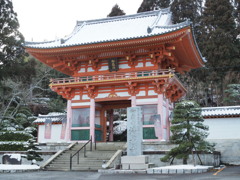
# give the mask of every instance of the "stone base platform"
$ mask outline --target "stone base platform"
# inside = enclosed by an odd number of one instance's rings
[[[98,172],[104,174],[189,174],[204,173],[209,171],[213,169],[213,167],[211,166],[195,166],[197,167],[187,165],[187,166],[182,165],[180,166],[169,166],[161,167],[151,168],[144,170],[132,170],[114,169],[99,169]]]

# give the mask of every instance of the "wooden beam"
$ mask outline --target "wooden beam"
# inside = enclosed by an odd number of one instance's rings
[[[60,67],[58,66],[62,66],[66,63],[63,62],[59,62],[61,63],[53,64],[53,68]]]
[[[54,63],[58,61],[59,60],[53,59],[51,60],[46,60],[46,63]]]
[[[168,50],[175,50],[177,48],[174,46],[169,46],[165,48]]]

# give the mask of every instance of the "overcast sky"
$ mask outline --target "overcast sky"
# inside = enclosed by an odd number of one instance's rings
[[[117,3],[123,11],[127,14],[135,14],[137,11],[143,0],[12,0],[13,4],[14,10],[18,14],[18,18],[20,25],[20,30],[24,36],[26,41],[36,41],[53,40],[57,38],[61,38],[71,33],[74,28],[76,24],[76,21],[85,20],[104,18],[111,12],[112,7]]]

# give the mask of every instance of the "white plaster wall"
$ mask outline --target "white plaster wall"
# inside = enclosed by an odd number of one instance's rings
[[[45,125],[39,125],[38,132],[38,143],[43,143],[54,142],[58,143],[56,142],[66,142],[66,140],[64,139],[60,139],[61,135],[62,124],[52,124],[51,131],[51,137],[50,139],[46,139],[44,138],[45,132]],[[67,133],[67,130],[66,131]]]
[[[156,94],[154,90],[150,90],[149,92],[148,90],[148,95],[158,95],[157,92]]]
[[[104,98],[108,97],[109,93],[99,93],[97,97],[95,98]]]
[[[108,66],[102,66],[99,70],[99,71],[103,71],[108,70]]]
[[[84,68],[82,68],[77,72],[81,73],[86,72],[86,69]]]
[[[149,67],[154,66],[151,62],[146,62],[146,67]]]
[[[128,66],[128,64],[119,64],[119,69],[128,69],[132,67]]]
[[[139,104],[150,104],[148,103],[153,104],[157,104],[157,99],[155,98],[149,98],[145,99],[136,99],[136,103]]]
[[[166,116],[167,110],[165,106],[163,106],[163,121],[164,119],[163,123],[165,123],[162,125],[166,126]]]
[[[146,91],[140,91],[137,95],[137,97],[142,96],[146,96]]]
[[[84,102],[80,103],[72,103],[71,107],[72,105],[72,107],[77,106],[90,106],[90,102]]]
[[[126,97],[130,96],[128,92],[116,92],[117,96],[122,97]]]
[[[88,72],[94,72],[93,68],[91,67],[89,67],[88,70]]]
[[[215,118],[213,119],[206,119],[204,120],[204,124],[209,126],[209,136],[206,138],[209,139],[222,139],[220,140],[227,139],[240,139],[240,118]]]
[[[142,63],[137,63],[139,64],[135,67],[143,67],[143,63],[141,62]]]
[[[71,100],[80,100],[80,95],[75,95],[73,99]]]
[[[82,95],[82,99],[85,100],[89,100],[89,99],[88,95]]]

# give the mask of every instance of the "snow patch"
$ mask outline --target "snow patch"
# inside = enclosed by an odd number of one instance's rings
[[[0,164],[0,170],[22,170],[37,169],[35,170],[40,169],[40,167],[36,165],[10,165]]]
[[[127,128],[127,121],[123,121],[119,120],[118,121],[114,121],[113,124],[114,124],[113,133],[117,135],[119,135],[123,133]]]
[[[12,159],[18,159],[16,160],[21,161],[21,154],[5,154],[3,155],[7,155]]]

